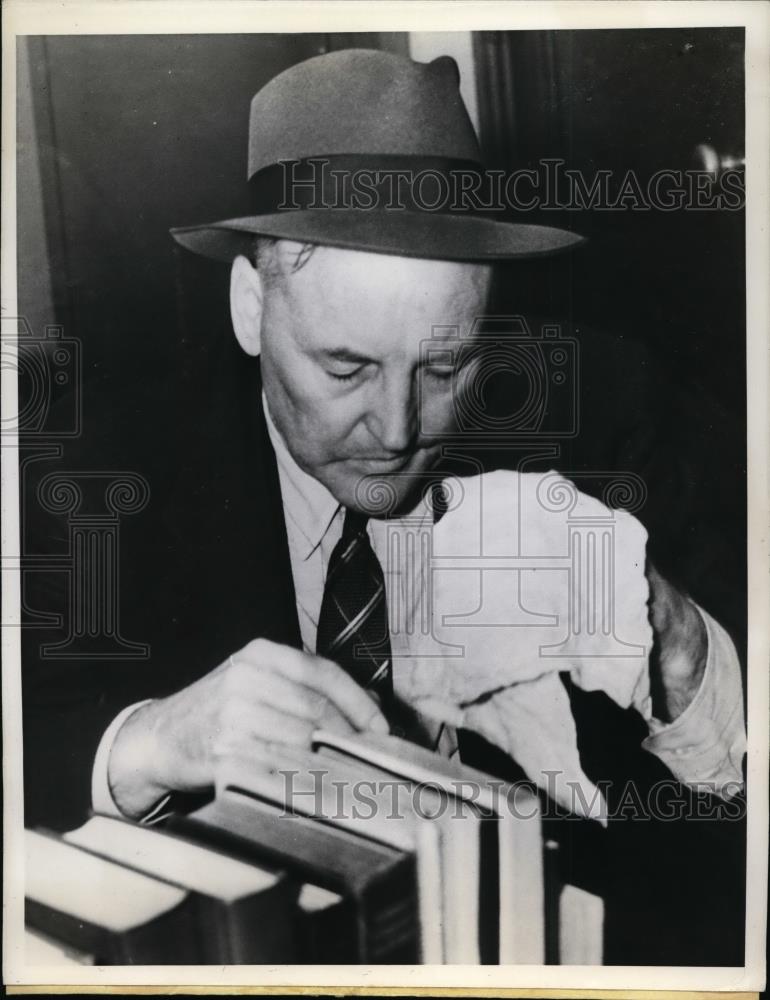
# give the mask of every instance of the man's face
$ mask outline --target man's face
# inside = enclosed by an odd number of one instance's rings
[[[303,266],[264,283],[260,347],[263,383],[271,415],[297,464],[329,489],[335,498],[347,508],[362,509],[366,486],[384,480],[397,499],[395,509],[400,509],[419,483],[418,476],[435,465],[441,449],[436,434],[454,428],[453,392],[456,381],[450,364],[428,366],[421,345],[436,327],[459,327],[460,337],[467,337],[474,317],[483,314],[491,274],[487,265],[413,259],[318,246]],[[430,440],[420,436],[423,425],[431,428]],[[275,252],[286,252],[280,242]]]

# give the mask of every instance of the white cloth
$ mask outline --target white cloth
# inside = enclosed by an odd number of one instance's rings
[[[688,784],[702,783],[728,798],[739,789],[745,742],[739,664],[727,634],[702,612],[709,640],[705,681],[684,715],[668,726],[652,717],[648,660],[654,638],[648,618],[649,588],[645,574],[647,532],[635,518],[583,494],[556,472],[528,474],[501,471],[462,480],[452,507],[433,531],[432,632],[425,656],[417,645],[406,676],[402,675],[398,693],[426,715],[477,731],[512,755],[529,776],[571,811],[602,818],[605,801],[581,769],[574,721],[559,673],[568,672],[575,683],[587,691],[601,690],[623,708],[634,707],[647,722],[651,734],[643,745],[662,759],[679,779]],[[436,656],[437,642],[448,652]]]
[[[609,509],[554,472],[542,474],[499,471],[461,480],[452,506],[433,531],[431,588],[433,627],[428,646],[443,643],[450,655],[436,656],[432,647],[424,657],[419,642],[415,644],[408,685],[402,691],[411,703],[440,692],[451,704],[468,704],[503,687],[560,671],[570,671],[578,684],[588,690],[602,689],[624,708],[632,704],[649,719],[650,713],[647,661],[653,638],[647,610],[649,591],[645,573],[647,531],[630,513]]]
[[[528,687],[505,670],[493,685],[502,689],[492,694],[485,686],[486,705],[453,703],[440,688],[409,691],[416,678],[415,664],[427,654],[446,663],[444,637],[435,626],[435,587],[429,586],[430,562],[425,557],[435,539],[440,552],[442,538],[450,538],[454,502],[473,480],[445,480],[451,509],[435,527],[431,503],[420,501],[413,512],[400,519],[370,520],[368,527],[372,545],[383,567],[391,633],[394,688],[414,702],[426,719],[425,742],[446,754],[456,753],[457,743],[452,724],[469,726],[510,752],[531,777],[544,767],[562,769],[565,778],[592,788],[579,766],[572,716],[556,671],[566,669],[564,660],[555,659],[556,668],[546,671],[530,668]],[[703,611],[709,635],[708,661],[702,684],[692,704],[675,722],[665,725],[650,717],[646,657],[635,657],[636,666],[614,672],[593,661],[572,663],[573,677],[588,690],[605,686],[618,703],[634,704],[649,722],[650,734],[642,746],[658,756],[684,784],[712,781],[716,790],[736,792],[735,777],[745,746],[740,671],[737,655],[729,636]],[[297,467],[265,409],[270,437],[277,458],[301,636],[305,649],[313,653],[328,561],[342,531],[343,510],[324,486]],[[105,733],[95,760],[92,782],[94,809],[117,812],[106,777],[110,748],[119,727],[135,706],[120,714]],[[628,591],[627,604],[632,609],[645,601],[641,573],[635,593]],[[487,639],[471,638],[492,649],[501,629],[475,630],[487,632]],[[493,676],[480,667],[481,684],[488,686]],[[598,511],[591,498],[583,498],[582,509]],[[164,805],[161,801],[151,812],[154,818]],[[510,575],[512,571],[500,570],[500,579]],[[517,476],[513,473],[495,473],[490,476]],[[468,610],[463,602],[456,610]]]

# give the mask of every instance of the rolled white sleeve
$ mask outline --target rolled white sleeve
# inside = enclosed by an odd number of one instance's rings
[[[743,787],[742,761],[746,748],[746,737],[740,664],[734,645],[728,634],[710,615],[695,605],[704,622],[708,638],[707,660],[700,688],[686,710],[673,722],[666,724],[654,718],[648,720],[650,735],[641,743],[644,748],[657,756],[669,769],[677,780],[685,784],[711,791],[726,799],[733,798]]]
[[[140,708],[149,703],[152,699],[146,699],[125,708],[116,716],[105,731],[100,741],[95,757],[92,771],[91,794],[93,811],[100,814],[120,817],[124,816],[113,797],[109,782],[108,770],[110,753],[118,732],[127,719]],[[170,799],[170,795],[166,795],[141,818],[140,822],[147,824],[154,822],[162,818],[164,809]]]

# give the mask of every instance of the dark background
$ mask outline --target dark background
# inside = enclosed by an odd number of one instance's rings
[[[554,157],[589,177],[606,168],[618,179],[632,169],[643,182],[659,169],[691,170],[695,147],[706,142],[722,154],[744,155],[744,30],[714,29],[657,29],[482,33],[475,35],[482,140],[488,164],[508,169],[535,166],[539,159]],[[578,254],[552,260],[548,265],[519,267],[519,288],[530,288],[535,307],[621,335],[629,335],[649,345],[683,382],[698,382],[742,421],[745,408],[745,277],[743,212],[685,211],[613,211],[541,212],[538,221],[573,228],[591,240]]]
[[[146,581],[143,550],[162,550],[174,527],[174,504],[160,500],[175,479],[205,485],[217,479],[217,443],[227,439],[236,404],[228,405],[232,386],[243,386],[245,366],[228,323],[228,267],[189,255],[170,240],[169,227],[242,215],[247,207],[246,156],[248,106],[253,93],[285,67],[316,54],[354,45],[408,52],[405,34],[31,37],[19,41],[18,212],[19,308],[38,337],[49,322],[81,342],[83,433],[79,442],[67,442],[56,466],[133,471],[147,479],[153,496],[146,510],[121,522],[122,580]],[[741,651],[745,638],[745,292],[743,212],[546,212],[534,220],[573,228],[591,241],[571,255],[501,267],[498,309],[563,324],[580,346],[582,434],[564,447],[560,468],[635,471],[649,484],[650,500],[639,516],[650,526],[655,561],[676,580],[677,561],[690,569],[684,586],[731,631]],[[711,143],[721,154],[743,155],[743,32],[739,29],[640,30],[478,33],[473,38],[481,139],[489,165],[514,170],[554,156],[591,176],[598,168],[646,176],[659,169],[687,170],[696,144]],[[740,843],[713,880],[706,843],[691,855],[691,880],[679,881],[662,926],[658,909],[643,917],[638,949],[656,932],[662,964],[741,963],[743,856]],[[617,897],[612,915],[627,911],[626,896],[662,875],[643,843],[599,856]],[[33,743],[36,699],[43,702],[40,729],[46,733],[51,709],[65,717],[58,700],[68,662],[45,665],[40,680],[25,661],[25,733]],[[154,603],[133,592],[121,613],[125,638],[143,641]],[[43,816],[48,803],[35,800],[34,755],[26,752],[27,817]],[[44,766],[67,782],[75,766],[64,751]],[[608,732],[586,726],[585,759]],[[609,918],[608,939],[628,937],[627,924]],[[733,924],[724,936],[711,916],[716,904]],[[217,524],[206,525],[200,546],[216,547]],[[78,744],[79,718],[68,709],[72,745]],[[152,523],[158,508],[170,519],[167,524]],[[184,455],[195,475],[179,475]],[[156,556],[147,563],[153,575],[163,560]],[[93,700],[103,686],[95,668]],[[87,774],[93,753],[78,764]],[[37,537],[43,555],[50,539]]]
[[[177,249],[167,234],[170,227],[242,214],[247,204],[245,173],[248,105],[257,89],[289,65],[325,51],[358,45],[407,52],[405,34],[48,37],[20,39],[19,162],[19,305],[34,327],[55,321],[83,342],[87,379],[163,367],[173,371],[200,340],[211,336],[207,318],[226,312],[227,267],[197,260]],[[726,28],[507,32],[479,32],[473,36],[482,144],[489,165],[511,170],[554,156],[590,176],[600,168],[620,176],[632,168],[643,179],[658,169],[688,169],[695,145],[709,142],[721,153],[743,154],[743,30]],[[509,267],[505,281],[514,312],[531,310],[555,320],[584,323],[646,343],[686,380],[696,380],[741,422],[745,411],[745,314],[743,213],[704,211],[601,212],[543,212],[539,221],[566,226],[592,238],[578,254]]]
[[[281,70],[313,55],[355,45],[408,53],[407,34],[48,36],[19,39],[18,211],[19,307],[37,337],[51,321],[80,341],[83,369],[79,390],[84,431],[79,460],[142,473],[155,489],[204,423],[217,420],[217,401],[244,365],[229,324],[228,267],[190,254],[173,243],[168,228],[243,214],[247,209],[246,158],[248,107],[254,92]],[[669,575],[726,623],[742,647],[745,621],[745,280],[743,211],[542,211],[525,220],[562,225],[590,238],[573,254],[501,266],[496,311],[557,323],[577,339],[581,364],[579,388],[582,429],[579,440],[560,445],[561,471],[627,469],[645,477],[652,498],[639,515],[650,529],[654,558]],[[709,142],[720,154],[744,155],[744,43],[743,28],[474,32],[472,65],[479,105],[480,141],[489,166],[513,170],[558,157],[590,179],[600,168],[619,178],[634,169],[642,183],[658,169],[688,170],[696,145]],[[126,521],[127,539],[150,513]]]

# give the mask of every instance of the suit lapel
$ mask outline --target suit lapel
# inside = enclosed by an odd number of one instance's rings
[[[261,552],[270,553],[275,561],[262,567],[263,571],[272,578],[276,593],[276,602],[280,610],[280,624],[277,641],[282,641],[300,649],[302,645],[291,566],[284,510],[276,457],[270,440],[262,402],[261,370],[257,369],[253,396],[252,419],[252,432],[255,445],[255,467],[258,471],[260,489],[256,507],[261,498],[263,522],[259,534],[258,547]],[[273,627],[265,623],[266,628]]]
[[[162,601],[164,626],[154,646],[165,672],[173,668],[175,684],[186,683],[212,669],[254,638],[262,638],[302,648],[276,459],[270,443],[262,405],[260,365],[239,359],[240,366],[229,373],[229,379],[212,378],[185,430],[184,440],[173,462],[174,478],[167,491],[156,490],[155,503],[163,506],[165,558],[157,560],[156,577],[149,588]]]

